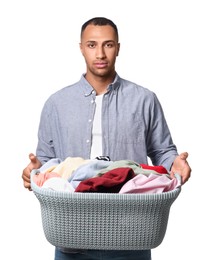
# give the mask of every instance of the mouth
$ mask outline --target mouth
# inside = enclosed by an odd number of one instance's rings
[[[106,63],[108,62],[97,62],[93,65],[95,65],[95,67],[99,69],[106,68],[108,64]]]

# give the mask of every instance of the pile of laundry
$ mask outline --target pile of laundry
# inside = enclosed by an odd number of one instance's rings
[[[88,192],[111,193],[161,193],[176,189],[182,184],[178,178],[171,178],[168,171],[162,166],[151,166],[128,160],[111,161],[109,157],[101,156],[94,159],[88,159],[86,160],[80,157],[68,157],[63,161],[58,158],[52,159],[50,160],[41,167],[33,177],[33,181],[40,187],[56,191],[75,192]]]

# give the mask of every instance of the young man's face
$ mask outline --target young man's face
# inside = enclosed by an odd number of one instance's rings
[[[111,76],[115,71],[115,65],[116,57],[118,56],[120,44],[118,42],[117,36],[113,28],[109,25],[102,26],[88,25],[82,35],[80,46],[81,51],[85,59],[87,67],[87,73],[91,73],[95,76],[106,77]]]

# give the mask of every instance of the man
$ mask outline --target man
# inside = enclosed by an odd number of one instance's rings
[[[22,177],[24,182],[24,187],[30,189],[30,173],[32,169],[37,168],[52,158],[59,158],[63,160],[67,157],[80,157],[87,159],[102,155],[109,156],[112,161],[127,159],[143,164],[148,164],[148,156],[154,165],[162,165],[170,171],[172,178],[176,172],[181,175],[183,185],[190,178],[191,169],[187,161],[188,153],[178,154],[167,125],[162,108],[155,94],[149,90],[130,81],[120,78],[115,69],[115,63],[119,52],[120,46],[117,27],[111,20],[101,17],[95,17],[83,24],[81,31],[80,49],[86,63],[86,72],[77,83],[62,89],[52,95],[46,102],[42,110],[38,134],[38,143],[36,154],[29,154],[30,163],[23,171]],[[135,251],[110,251],[88,250],[76,250],[56,248],[55,260],[72,259],[133,259],[151,260],[151,250]]]

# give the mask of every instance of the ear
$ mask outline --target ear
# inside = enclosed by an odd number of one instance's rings
[[[83,56],[83,52],[82,43],[79,43],[79,47],[82,54]]]

